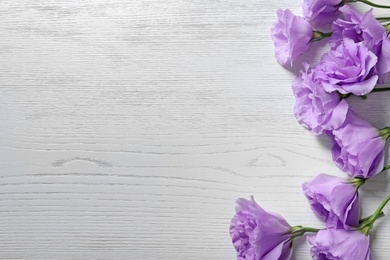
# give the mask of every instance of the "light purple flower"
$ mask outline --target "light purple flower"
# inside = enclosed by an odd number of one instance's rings
[[[353,7],[349,5],[346,5],[340,8],[344,18],[339,18],[333,23],[332,28],[333,33],[329,41],[331,48],[335,48],[342,43],[343,39],[346,38],[350,39],[356,42],[360,42],[364,41],[366,46],[371,50],[381,44],[383,39],[383,35],[386,31],[385,27],[378,22],[375,18],[372,13],[372,9],[363,14]]]
[[[339,8],[341,5],[342,0],[304,0],[302,4],[303,12],[303,16],[314,25],[323,25],[332,23],[333,21],[337,19],[340,13]]]
[[[313,33],[312,27],[310,23],[301,17],[294,15],[290,10],[286,9],[287,10],[278,9],[277,12],[278,19],[273,25],[271,29],[271,36],[274,42],[275,52],[276,58],[279,63],[283,65],[289,63],[292,65],[292,63],[296,58],[302,54],[309,48],[309,44],[312,37]]]
[[[325,259],[334,260],[370,260],[371,252],[369,242],[369,237],[359,231],[349,231],[342,229],[329,229],[325,230],[321,230],[314,236],[307,237],[311,247],[311,255],[313,259],[318,260],[327,260]]]
[[[333,130],[330,136],[333,140],[332,154],[333,159],[337,166],[351,177],[368,178],[377,174],[384,168],[384,152],[385,140],[380,134],[378,130],[372,126],[365,120],[351,110],[347,114],[346,122],[338,130]]]
[[[352,182],[338,177],[324,174],[320,174],[310,181],[304,183],[302,186],[304,193],[309,200],[312,209],[326,224],[327,228],[337,228],[348,229],[351,227],[358,227],[360,215],[360,207],[357,189]]]
[[[385,82],[387,74],[390,70],[390,49],[389,51],[390,41],[387,36],[387,32],[385,28],[372,14],[372,9],[363,14],[353,7],[348,5],[346,5],[340,8],[344,18],[337,19],[332,26],[333,33],[329,41],[331,48],[335,49],[346,39],[350,39],[356,42],[363,42],[368,49],[378,57],[378,62],[375,67],[375,74],[378,74],[379,78],[378,82],[382,84]]]
[[[296,100],[294,108],[294,113],[299,123],[317,135],[322,134],[324,130],[332,130],[341,126],[344,122],[349,107],[348,103],[339,96],[336,92],[330,93],[326,92],[323,88],[321,81],[317,80],[315,71],[309,69],[309,64],[303,63],[304,68],[293,82],[292,87]]]
[[[343,94],[347,94],[351,93],[357,95],[364,95],[372,91],[378,80],[378,76],[374,74],[374,68],[377,63],[377,56],[373,53],[362,43],[355,43],[353,40],[345,39],[336,49],[331,50],[323,55],[320,63],[315,66],[316,74],[318,79],[321,80],[325,91],[330,92],[337,91]]]
[[[291,226],[280,216],[266,212],[254,200],[251,196],[251,200],[241,199],[237,199],[236,213],[231,222],[230,229],[230,233],[233,244],[237,252],[237,260],[287,260],[291,258],[292,251],[291,230]]]

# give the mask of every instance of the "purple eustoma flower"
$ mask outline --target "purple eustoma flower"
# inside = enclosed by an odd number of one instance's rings
[[[301,17],[294,15],[290,10],[286,9],[287,10],[278,9],[277,13],[278,19],[273,25],[271,29],[271,36],[274,42],[275,52],[276,58],[280,64],[284,65],[288,63],[291,65],[294,60],[308,49],[313,33],[312,27],[310,23]]]
[[[302,5],[303,11],[303,16],[310,22],[314,25],[321,25],[330,24],[337,19],[340,13],[339,8],[341,5],[342,0],[304,0]]]
[[[310,181],[306,182],[302,185],[303,190],[310,203],[312,209],[326,224],[327,228],[334,228],[349,229],[352,227],[358,227],[360,215],[360,208],[357,188],[353,182],[334,176],[324,174],[320,174]],[[361,180],[361,183],[357,184],[358,186],[365,182]]]
[[[372,14],[372,9],[363,14],[361,14],[358,10],[351,6],[346,5],[340,8],[344,18],[337,19],[332,26],[333,33],[329,41],[331,48],[335,49],[346,39],[350,39],[356,42],[363,42],[366,47],[378,57],[378,62],[375,67],[375,74],[378,74],[379,78],[378,83],[382,84],[385,82],[387,74],[390,70],[390,41],[387,36],[387,32],[385,28]]]
[[[362,42],[356,43],[350,39],[346,39],[335,49],[331,50],[323,55],[319,64],[314,67],[318,79],[321,80],[325,91],[330,92],[338,91],[339,93],[346,94],[364,95],[372,91],[378,80],[378,76],[373,73],[374,68],[376,65],[378,60],[376,55],[367,48]]]
[[[346,121],[339,129],[335,130],[329,135],[333,140],[332,155],[334,161],[339,168],[348,174],[351,178],[368,178],[380,173],[384,166],[384,152],[385,140],[377,129],[369,124],[368,122],[351,110],[350,110],[347,115]]]
[[[294,113],[299,123],[317,135],[322,134],[325,129],[329,131],[339,127],[343,124],[349,107],[348,103],[339,96],[336,92],[330,93],[326,92],[323,88],[321,81],[317,80],[314,70],[309,69],[309,64],[303,63],[304,68],[293,82],[292,87],[296,100],[294,108]]]
[[[370,260],[371,252],[369,242],[369,236],[367,236],[358,230],[354,231],[349,231],[342,229],[328,229],[324,230],[320,230],[315,236],[308,237],[308,240],[312,247],[311,250],[311,255],[313,259],[318,260],[327,260],[325,259],[334,260]]]
[[[237,252],[237,260],[287,260],[291,258],[292,251],[291,226],[280,216],[266,212],[254,200],[251,196],[251,200],[241,199],[237,199],[236,213],[231,222],[230,229],[230,233],[233,244]]]

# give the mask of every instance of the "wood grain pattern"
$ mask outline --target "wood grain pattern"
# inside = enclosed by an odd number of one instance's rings
[[[0,8],[0,259],[132,259],[136,260],[173,259],[200,260],[235,259],[228,232],[236,198],[253,195],[268,210],[282,214],[293,225],[322,225],[310,210],[300,188],[302,182],[320,172],[343,175],[333,164],[329,151],[330,143],[326,138],[316,138],[296,124],[292,111],[294,101],[290,88],[294,74],[278,65],[275,60],[269,32],[277,7],[288,7],[298,14],[300,3],[295,1],[235,0],[216,1],[208,0],[84,0],[1,0]],[[363,102],[352,98],[351,105],[378,127],[388,125],[390,107],[387,95],[382,94]],[[390,190],[385,173],[364,186],[363,213],[368,215]],[[389,259],[390,220],[382,218],[375,231],[372,246],[376,259]],[[308,247],[301,238],[294,253],[295,260],[310,259]],[[313,48],[309,51],[318,59],[320,52]]]

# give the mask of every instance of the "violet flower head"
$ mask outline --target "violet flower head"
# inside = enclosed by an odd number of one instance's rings
[[[387,74],[390,70],[390,49],[389,51],[390,41],[387,36],[387,32],[384,26],[373,16],[372,9],[363,14],[353,7],[349,5],[345,5],[339,9],[343,13],[343,18],[337,19],[333,24],[332,29],[333,33],[329,41],[329,43],[332,49],[336,49],[345,39],[350,39],[357,43],[358,42],[363,42],[366,47],[378,57],[378,62],[375,67],[375,74],[378,74],[379,78],[378,82],[382,84],[386,81]]]
[[[314,236],[307,237],[311,247],[311,255],[313,259],[318,260],[327,260],[325,259],[333,260],[337,259],[338,260],[370,260],[371,252],[369,242],[369,237],[359,231],[349,231],[342,229],[328,229],[324,230],[321,230]]]
[[[341,5],[342,0],[304,0],[302,4],[303,14],[304,18],[314,25],[323,25],[330,24],[337,19],[340,13],[339,8]]]
[[[335,49],[331,50],[323,55],[319,64],[315,67],[317,78],[322,81],[322,84],[326,92],[332,92],[337,91],[343,94],[347,94],[351,93],[357,95],[365,95],[372,91],[378,81],[378,77],[374,72],[374,68],[376,65],[378,60],[376,55],[367,48],[362,42],[356,43],[350,39],[346,39]]]
[[[340,8],[341,13],[343,14],[343,18],[339,18],[333,23],[332,28],[333,33],[329,41],[331,48],[335,48],[342,43],[343,39],[347,38],[352,40],[355,42],[365,42],[365,44],[370,50],[375,48],[382,43],[383,35],[386,31],[385,27],[378,22],[375,18],[372,13],[372,9],[363,14],[361,13],[354,7],[349,5],[345,5]]]
[[[333,139],[332,156],[334,161],[339,168],[348,174],[351,178],[369,178],[381,172],[384,166],[384,156],[385,138],[383,138],[378,130],[361,117],[351,110],[347,114],[346,122],[338,129],[333,131],[329,136]]]
[[[287,260],[291,258],[292,250],[290,225],[280,216],[266,212],[254,200],[251,196],[251,200],[241,199],[237,199],[236,213],[231,222],[230,229],[230,233],[233,244],[237,252],[237,260],[266,260],[270,259],[281,260]]]
[[[294,110],[295,117],[297,118],[298,122],[306,128],[310,130],[316,135],[321,135],[325,129],[329,131],[339,127],[344,123],[349,106],[347,102],[339,96],[336,92],[330,93],[326,92],[323,88],[321,81],[317,80],[315,71],[309,69],[309,64],[303,63],[304,70],[301,70],[299,74],[292,84],[292,89],[296,99]]]
[[[271,36],[273,40],[275,49],[275,54],[276,58],[280,64],[284,65],[288,63],[292,64],[295,59],[302,54],[308,49],[313,33],[312,27],[310,23],[301,17],[294,15],[290,10],[286,9],[287,10],[278,9],[277,12],[278,19],[273,25],[271,29]]]
[[[306,182],[302,185],[303,190],[310,203],[312,209],[326,224],[327,228],[334,228],[349,229],[352,227],[358,227],[360,215],[360,207],[357,189],[352,182],[338,177],[324,174],[320,174],[310,181]]]

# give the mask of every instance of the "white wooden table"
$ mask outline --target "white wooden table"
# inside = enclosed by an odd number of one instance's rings
[[[292,224],[322,227],[322,223],[312,213],[301,191],[301,183],[321,172],[343,175],[332,162],[327,139],[315,137],[298,125],[292,113],[294,100],[290,87],[294,74],[283,68],[275,61],[269,31],[278,7],[290,7],[296,14],[300,14],[300,1],[223,0],[1,0],[0,5],[0,260],[17,259],[36,260],[47,259],[218,260],[236,259],[228,232],[236,198],[253,196],[267,210],[280,213]],[[351,105],[378,127],[389,125],[389,94],[378,95],[365,101],[350,99]],[[383,174],[364,186],[363,214],[370,214],[390,190],[387,175]],[[384,217],[375,227],[372,246],[376,259],[389,260],[390,217]],[[294,260],[310,259],[307,243],[300,239],[294,253]],[[389,207],[384,213],[390,215]]]

